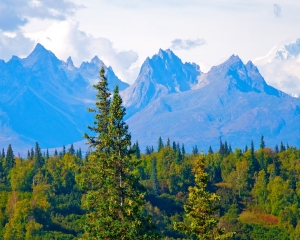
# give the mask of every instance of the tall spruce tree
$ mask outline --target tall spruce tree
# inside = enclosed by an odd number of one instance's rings
[[[96,134],[96,136],[92,135],[84,134],[84,138],[86,138],[91,148],[95,148],[100,151],[104,150],[108,151],[109,146],[107,142],[108,140],[108,132],[107,128],[109,123],[110,99],[111,93],[109,92],[107,78],[106,80],[104,67],[102,67],[100,71],[100,81],[96,84],[92,86],[97,90],[96,99],[96,104],[95,102],[96,107],[95,109],[89,108],[88,111],[96,114],[94,117],[95,118],[93,126],[88,126],[88,129],[92,132]]]
[[[225,229],[218,227],[218,220],[213,217],[218,207],[215,207],[220,199],[215,193],[211,193],[206,190],[209,179],[209,175],[204,171],[205,167],[204,161],[204,157],[202,155],[196,163],[196,167],[194,168],[195,180],[195,187],[189,187],[189,193],[188,195],[187,204],[184,205],[185,217],[187,221],[181,222],[176,222],[174,225],[175,230],[177,230],[187,235],[193,239],[199,239],[203,240],[214,239],[231,239],[234,235],[234,233],[225,233]]]
[[[43,167],[42,166],[44,165],[44,160],[42,156],[41,150],[39,146],[38,142],[36,142],[35,147],[34,157],[33,157],[35,164],[35,169],[39,169]]]
[[[49,151],[47,148],[46,153],[46,159],[48,160],[50,158]]]
[[[164,146],[163,141],[161,137],[159,137],[158,144],[158,153]]]
[[[97,135],[93,136],[85,135],[90,145],[94,149],[89,156],[86,165],[82,167],[82,173],[78,183],[87,191],[83,200],[83,205],[88,212],[86,219],[85,230],[86,237],[89,239],[156,239],[157,237],[153,226],[149,217],[143,215],[142,208],[145,203],[144,196],[144,189],[136,176],[131,173],[131,170],[135,168],[139,162],[131,159],[130,149],[131,143],[131,137],[128,131],[128,127],[123,119],[125,115],[125,109],[122,105],[122,100],[119,94],[118,86],[115,89],[112,102],[109,97],[110,95],[107,88],[107,81],[104,75],[104,69],[101,69],[100,74],[101,78],[97,85],[93,86],[97,89],[97,96],[96,109],[91,112],[96,112],[94,126],[88,128]]]
[[[140,159],[141,158],[141,154],[139,146],[138,141],[136,141],[135,148],[135,154],[137,159]]]
[[[170,139],[168,137],[167,140],[166,146],[169,147],[170,147]]]
[[[73,144],[72,143],[69,149],[68,152],[69,153],[72,155],[75,155],[75,150]]]
[[[11,144],[9,144],[7,150],[5,165],[5,174],[9,174],[7,173],[14,167],[15,163],[14,154],[12,149]]]
[[[260,144],[260,148],[263,149],[265,148],[265,144],[264,137],[262,134]]]

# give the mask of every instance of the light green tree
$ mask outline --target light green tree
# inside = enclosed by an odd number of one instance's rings
[[[179,231],[193,238],[204,240],[213,239],[230,239],[235,235],[232,232],[226,233],[224,228],[218,227],[218,221],[215,216],[215,213],[218,208],[215,204],[219,201],[220,197],[213,193],[208,192],[206,189],[209,177],[207,173],[205,173],[204,157],[202,156],[197,160],[196,165],[194,169],[195,179],[195,187],[189,187],[189,192],[188,197],[187,204],[184,205],[185,217],[185,222],[177,222],[174,224],[174,228]]]

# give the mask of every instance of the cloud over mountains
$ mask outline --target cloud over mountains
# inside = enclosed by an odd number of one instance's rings
[[[206,42],[203,38],[199,38],[194,40],[190,39],[174,39],[171,43],[171,48],[175,50],[189,50],[206,44]]]
[[[65,0],[57,1],[45,0],[41,1],[37,0],[2,0],[0,4],[0,29],[4,31],[14,31],[25,25],[29,20],[29,18],[47,19],[51,19],[64,20],[68,16],[73,14],[75,10],[81,7],[71,1]]]

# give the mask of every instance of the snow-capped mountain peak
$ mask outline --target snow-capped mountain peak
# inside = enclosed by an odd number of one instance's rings
[[[275,54],[275,58],[282,60],[290,59],[293,58],[297,57],[300,53],[300,39],[299,37],[296,41],[285,45],[278,50],[277,50]]]

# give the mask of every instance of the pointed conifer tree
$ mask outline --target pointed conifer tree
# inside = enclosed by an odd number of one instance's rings
[[[260,148],[263,149],[265,148],[264,136],[262,134],[260,144]]]
[[[140,149],[139,146],[138,141],[136,141],[135,148],[135,154],[137,159],[140,159],[141,157]]]
[[[139,161],[134,162],[131,158],[131,137],[128,131],[128,127],[123,119],[125,115],[125,109],[122,105],[122,100],[119,94],[118,87],[115,88],[114,95],[112,101],[109,99],[110,94],[107,88],[107,81],[104,75],[104,69],[101,69],[100,74],[101,78],[98,84],[94,85],[97,91],[96,99],[97,98],[95,110],[89,110],[95,113],[95,117],[94,126],[88,128],[96,134],[92,136],[85,134],[89,144],[94,149],[89,156],[86,165],[81,168],[82,173],[78,180],[80,185],[86,192],[83,202],[83,206],[88,212],[85,225],[85,234],[88,239],[156,239],[156,235],[153,230],[153,226],[149,218],[143,215],[143,205],[145,204],[143,188],[136,176],[131,173],[131,170],[135,168]]]
[[[66,153],[66,149],[64,144],[62,148],[61,157],[63,157]]]
[[[50,157],[48,149],[46,151],[46,159],[48,160]]]
[[[5,152],[3,147],[2,149],[2,155],[1,153],[3,159],[4,157],[5,159]]]
[[[146,146],[145,153],[146,155],[150,155],[151,153],[151,148],[148,146]]]
[[[80,147],[79,146],[77,157],[81,160],[82,160],[82,152]]]
[[[174,224],[174,228],[179,231],[185,234],[193,239],[199,239],[203,240],[212,239],[231,239],[234,235],[234,233],[225,233],[225,229],[218,226],[218,220],[213,217],[218,207],[215,207],[218,202],[220,198],[215,193],[211,193],[206,190],[209,179],[209,175],[204,171],[205,167],[204,161],[204,157],[202,155],[196,163],[196,167],[194,168],[195,180],[195,186],[189,188],[189,192],[187,202],[184,206],[185,216],[187,221],[181,222],[177,222]]]
[[[100,71],[100,80],[97,84],[93,85],[93,86],[97,92],[96,97],[96,104],[95,102],[96,107],[95,109],[89,108],[88,109],[89,112],[95,113],[94,119],[95,118],[93,126],[88,126],[88,129],[92,132],[96,134],[96,136],[92,135],[84,134],[84,138],[86,138],[90,147],[95,148],[100,151],[104,150],[108,151],[109,146],[107,142],[108,134],[107,125],[108,127],[109,117],[110,99],[111,93],[109,92],[107,78],[106,80],[104,67],[102,67]]]
[[[31,160],[32,160],[34,156],[34,151],[32,147],[31,150],[30,154]]]
[[[11,144],[9,144],[7,150],[5,165],[5,174],[9,174],[7,173],[14,167],[15,163],[14,154],[12,149]]]
[[[177,146],[175,141],[174,140],[172,144],[172,148],[176,153],[177,149]]]
[[[169,147],[170,147],[170,139],[168,137],[167,140],[166,146]]]
[[[72,155],[75,155],[75,150],[73,144],[71,144],[71,145],[68,152]]]
[[[164,146],[164,145],[161,137],[159,137],[158,144],[158,153]]]
[[[44,160],[42,156],[41,150],[39,146],[38,142],[36,142],[35,147],[34,157],[33,157],[35,164],[35,169],[39,169],[43,167],[42,166],[44,165]]]

